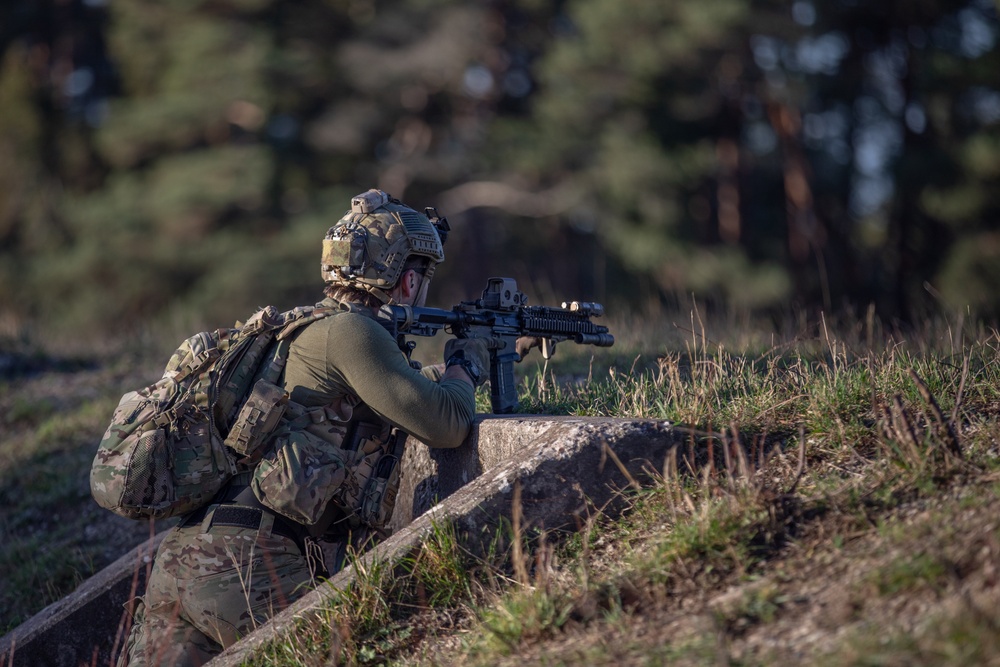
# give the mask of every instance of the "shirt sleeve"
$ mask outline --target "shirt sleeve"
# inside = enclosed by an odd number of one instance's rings
[[[421,367],[420,372],[422,375],[435,382],[439,382],[441,379],[445,371],[445,365],[443,363],[439,364],[425,365]]]
[[[344,384],[378,415],[431,447],[449,448],[459,446],[468,435],[475,415],[474,389],[467,383],[460,380],[446,380],[435,382],[411,368],[390,334],[371,318],[351,312],[331,317],[331,326],[327,328],[326,355],[328,374]]]

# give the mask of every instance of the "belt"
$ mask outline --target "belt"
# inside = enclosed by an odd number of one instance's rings
[[[322,550],[310,536],[307,528],[294,523],[263,506],[254,494],[250,486],[253,473],[245,472],[233,477],[216,496],[210,504],[196,510],[184,518],[178,526],[185,527],[201,524],[210,511],[213,515],[206,530],[210,530],[212,526],[232,526],[255,530],[259,530],[265,514],[273,517],[271,533],[292,540],[307,563],[312,577],[328,577]]]
[[[211,511],[212,515],[208,529],[214,526],[230,526],[256,530],[260,528],[265,511],[259,508],[223,504],[219,505],[211,504],[196,510],[185,517],[180,523],[180,527],[187,527],[200,524]],[[292,540],[301,551],[305,553],[299,532],[288,522],[276,514],[270,513],[273,517],[273,523],[270,534],[281,536]]]

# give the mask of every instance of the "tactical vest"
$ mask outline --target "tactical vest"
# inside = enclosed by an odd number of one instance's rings
[[[386,525],[393,511],[399,484],[400,466],[406,435],[385,423],[375,424],[352,420],[354,407],[361,402],[357,397],[348,395],[324,406],[307,408],[290,401],[283,421],[271,435],[268,451],[256,466],[251,482],[254,493],[264,506],[298,523],[309,527],[313,536],[325,532],[331,524],[344,525],[353,529],[364,526],[378,530]]]

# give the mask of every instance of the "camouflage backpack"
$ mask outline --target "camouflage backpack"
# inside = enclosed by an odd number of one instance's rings
[[[283,415],[289,397],[276,384],[287,357],[289,334],[304,325],[332,314],[334,309],[302,307],[283,313],[269,306],[257,312],[241,327],[199,333],[183,342],[172,356],[161,380],[143,389],[124,394],[100,443],[90,474],[91,490],[96,501],[103,507],[128,518],[162,518],[185,514],[207,503],[237,471],[252,467],[263,453],[263,446]]]

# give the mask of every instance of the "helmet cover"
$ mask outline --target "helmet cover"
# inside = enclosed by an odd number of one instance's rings
[[[430,279],[437,264],[444,260],[443,237],[447,230],[447,220],[436,216],[432,209],[427,209],[427,214],[420,213],[380,190],[372,189],[353,198],[351,208],[327,233],[323,241],[321,272],[325,282],[363,289],[388,303],[387,292],[394,288],[402,275],[405,263],[412,256],[423,256],[431,261],[425,276]]]

